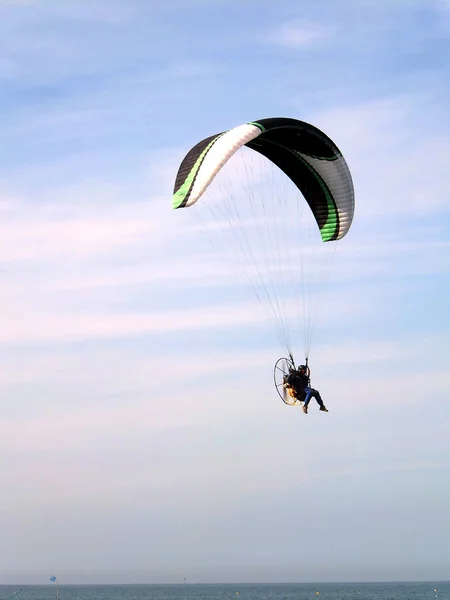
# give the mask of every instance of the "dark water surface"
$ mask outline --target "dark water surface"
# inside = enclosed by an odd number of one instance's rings
[[[149,585],[81,586],[60,586],[60,600],[191,600],[365,600],[431,600],[437,598],[441,600],[450,600],[450,582],[440,583],[384,583],[308,584],[239,584],[217,585]],[[56,596],[56,586],[0,586],[0,600],[54,600]]]

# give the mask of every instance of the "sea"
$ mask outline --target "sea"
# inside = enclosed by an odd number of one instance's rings
[[[450,582],[403,583],[362,583],[272,584],[249,584],[205,585],[191,584],[169,585],[95,585],[59,586],[59,600],[212,600],[429,600],[450,600]],[[19,586],[0,586],[0,600],[53,600],[57,597],[55,586]]]

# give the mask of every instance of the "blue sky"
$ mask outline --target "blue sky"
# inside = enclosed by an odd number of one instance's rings
[[[248,1],[0,0],[0,345],[1,581],[45,583],[54,571],[60,582],[278,581],[450,579],[449,302],[450,6],[447,0]],[[215,132],[266,116],[291,116],[316,124],[335,140],[350,164],[356,191],[355,221],[339,252],[339,281],[331,300],[339,319],[319,329],[311,353],[315,380],[330,410],[326,416],[312,409],[308,416],[279,402],[272,384],[272,366],[283,351],[251,292],[225,273],[200,237],[193,245],[184,218],[171,210],[172,186],[179,163],[192,144]]]

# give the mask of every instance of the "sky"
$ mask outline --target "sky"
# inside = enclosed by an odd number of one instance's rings
[[[450,174],[450,5],[448,0],[245,0],[0,0],[0,583],[46,583],[53,572],[61,583],[252,582],[450,580],[450,317]],[[319,389],[330,412],[323,415],[312,405],[309,414],[280,402],[273,385],[273,365],[284,351],[254,294],[207,244],[208,232],[182,211],[172,211],[171,199],[176,170],[187,151],[203,137],[270,115],[303,119],[326,131],[344,153],[354,179],[356,206],[353,227],[339,245],[337,272],[318,321],[310,355],[314,387]]]

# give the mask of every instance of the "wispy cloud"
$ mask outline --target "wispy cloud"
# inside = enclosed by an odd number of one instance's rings
[[[282,24],[276,29],[267,35],[267,41],[277,45],[292,49],[307,48],[318,44],[323,41],[331,38],[335,33],[336,29],[330,26],[326,26],[319,23],[307,20],[294,20]]]

